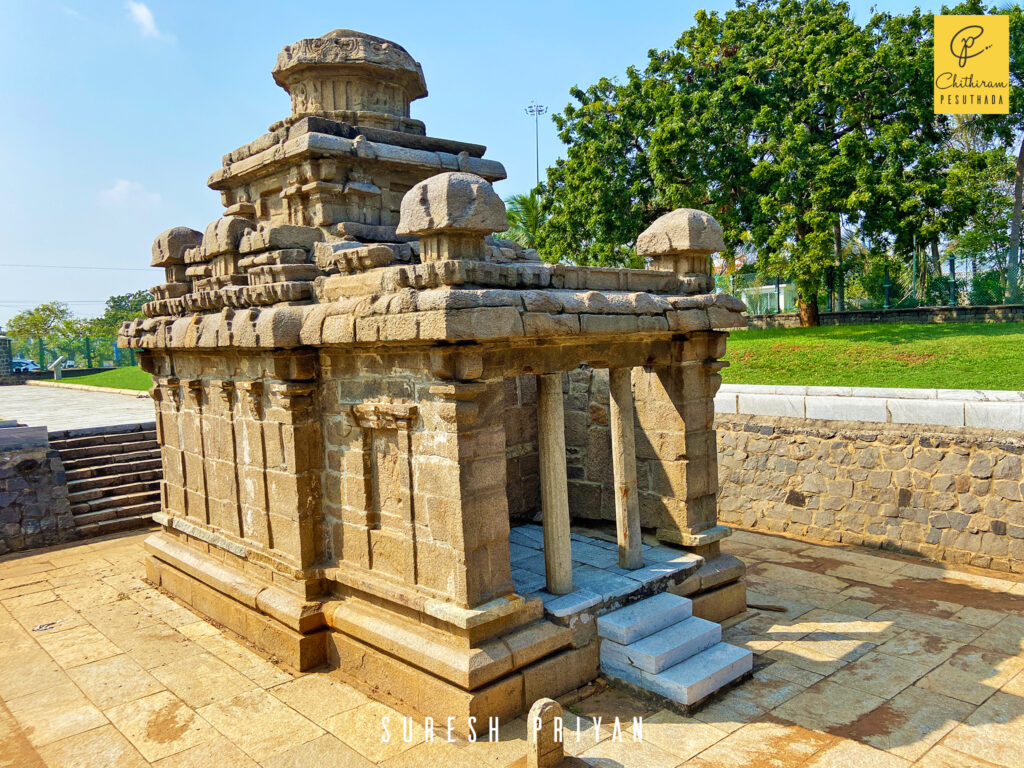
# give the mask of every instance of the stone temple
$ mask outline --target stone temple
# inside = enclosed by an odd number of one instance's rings
[[[702,212],[680,209],[660,218],[636,243],[650,269],[589,268],[542,263],[535,253],[491,236],[507,227],[504,205],[489,184],[506,176],[480,145],[429,137],[423,123],[410,117],[410,102],[427,94],[421,66],[396,43],[345,29],[283,48],[272,75],[291,97],[292,113],[255,141],[229,153],[207,184],[221,193],[223,215],[200,232],[179,226],[156,237],[151,264],[167,273],[141,319],[125,325],[120,339],[152,374],[164,471],[159,531],[147,540],[149,579],[297,670],[328,664],[346,681],[405,712],[438,718],[509,717],[525,712],[537,698],[560,696],[604,673],[688,705],[750,669],[750,654],[720,642],[720,626],[691,614],[702,596],[705,615],[720,618],[743,609],[742,565],[718,553],[717,468],[713,410],[728,328],[746,326],[741,302],[712,292],[708,254],[723,248],[719,224]],[[590,455],[607,477],[603,504],[570,503],[573,478],[567,475],[566,404],[581,371],[606,388],[610,452]]]

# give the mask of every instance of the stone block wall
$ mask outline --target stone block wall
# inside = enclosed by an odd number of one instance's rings
[[[724,525],[783,533],[811,539],[868,546],[923,555],[930,559],[1024,573],[1024,480],[1022,473],[1024,437],[1017,433],[976,428],[843,422],[747,415],[720,415],[716,420],[719,454],[719,518]]]
[[[680,365],[678,380],[662,372],[636,368],[633,373],[637,484],[642,527],[660,530],[677,509],[696,530],[715,525],[714,434],[711,429],[713,391],[704,388],[708,377],[698,361],[690,367]],[[608,369],[584,366],[563,374],[565,436],[569,506],[573,520],[615,522],[615,505]],[[505,414],[508,503],[513,524],[532,519],[540,510],[540,495],[537,480],[536,384],[534,376],[522,376],[506,388]],[[669,387],[677,387],[688,394],[682,413],[670,403]]]
[[[537,378],[531,375],[505,379],[505,399],[503,419],[506,437],[506,459],[507,497],[510,519],[514,525],[531,521],[540,510],[540,471],[538,442]],[[573,470],[568,468],[570,483]]]
[[[564,412],[569,506],[573,518],[615,520],[615,504],[612,482],[611,437],[609,423],[608,371],[581,368],[563,375]],[[513,525],[532,520],[541,510],[537,432],[536,376],[528,375],[506,381],[505,416],[508,505]],[[638,467],[638,484],[645,489],[647,466]]]
[[[0,554],[59,543],[77,538],[74,522],[67,494],[64,468],[57,451],[49,449],[45,427],[12,427],[0,428]]]

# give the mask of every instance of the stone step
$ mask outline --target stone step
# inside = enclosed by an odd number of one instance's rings
[[[753,652],[720,641],[715,645],[657,674],[646,672],[634,666],[613,661],[606,664],[602,658],[602,670],[608,675],[686,706],[695,704],[751,670],[753,663]]]
[[[151,512],[139,515],[104,520],[76,527],[76,531],[80,538],[90,538],[133,529],[149,527],[154,525]]]
[[[129,431],[117,433],[59,439],[49,439],[50,447],[59,451],[69,450],[102,445],[108,445],[129,442],[135,442],[145,440],[156,440],[156,430],[146,430],[144,431]]]
[[[156,430],[156,424],[154,420],[149,422],[131,423],[126,424],[53,431],[49,432],[50,443],[68,441],[83,438],[91,438],[134,433],[151,432]]]
[[[152,469],[118,474],[89,476],[76,480],[69,480],[68,485],[69,496],[75,497],[79,493],[89,490],[106,489],[124,485],[135,482],[151,481],[158,484],[163,475],[159,466]]]
[[[113,455],[105,454],[83,458],[64,461],[65,470],[69,472],[76,470],[105,465],[111,463],[122,463],[160,459],[161,454],[158,446],[150,449],[131,453],[121,453]]]
[[[124,454],[136,453],[143,450],[148,450],[159,448],[158,442],[154,439],[146,439],[107,444],[103,443],[73,448],[57,449],[61,457],[65,462],[99,456],[103,457]]]
[[[103,478],[136,473],[146,471],[158,470],[162,473],[162,464],[159,454],[154,458],[150,458],[125,462],[120,461],[105,465],[100,464],[74,469],[65,468],[69,482],[76,482],[91,478]]]
[[[76,490],[69,486],[68,498],[73,511],[79,506],[85,505],[102,499],[119,497],[130,494],[159,492],[159,480],[140,480],[133,482],[136,478],[129,475],[125,481],[119,484],[88,489]]]
[[[606,639],[601,644],[601,661],[631,665],[651,674],[657,674],[721,642],[721,628],[719,624],[696,617],[691,617],[625,646]]]
[[[151,516],[155,513],[160,511],[160,504],[158,501],[119,507],[109,508],[75,516],[76,531],[84,527],[106,521],[143,516]]]
[[[71,505],[72,514],[77,518],[81,516],[103,510],[124,508],[150,502],[155,502],[159,503],[160,493],[158,489],[153,491],[130,493],[113,496],[104,496],[100,498],[85,502]]]
[[[692,613],[692,603],[689,599],[666,592],[662,592],[597,618],[597,628],[599,636],[625,646],[691,617]]]

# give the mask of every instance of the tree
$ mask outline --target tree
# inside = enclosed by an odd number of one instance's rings
[[[60,302],[49,302],[19,313],[9,320],[7,333],[21,342],[19,351],[23,353],[38,354],[40,367],[46,365],[44,348],[55,349],[64,349],[82,333],[82,322],[74,318],[67,304]],[[34,341],[38,346],[38,351],[31,348]]]
[[[817,298],[826,269],[836,261],[837,227],[846,219],[878,237],[900,219],[896,195],[874,192],[920,162],[942,141],[946,119],[932,114],[930,18],[917,11],[900,17],[878,12],[862,27],[852,18],[848,5],[830,0],[755,0],[723,15],[698,10],[694,27],[685,31],[671,50],[652,53],[645,73],[631,68],[623,85],[606,79],[586,90],[573,89],[574,103],[555,119],[568,156],[548,172],[551,220],[543,239],[549,250],[576,249],[591,263],[621,263],[640,232],[661,213],[683,205],[708,210],[721,222],[730,249],[742,244],[755,250],[764,276],[784,275],[796,282],[803,324],[817,324]]]
[[[102,316],[89,321],[88,329],[89,335],[115,337],[122,323],[134,319],[143,317],[142,306],[152,300],[152,295],[147,291],[143,290],[125,294],[112,296],[107,299],[104,312]]]
[[[526,248],[537,249],[539,244],[540,233],[546,222],[547,218],[542,208],[541,199],[535,190],[531,190],[528,194],[514,194],[505,201],[508,215],[509,229],[500,235],[504,238],[511,240]]]

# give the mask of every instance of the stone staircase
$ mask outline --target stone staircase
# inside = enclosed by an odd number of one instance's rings
[[[663,592],[599,617],[596,628],[601,641],[600,656],[602,671],[608,676],[690,707],[751,670],[754,656],[750,651],[721,642],[721,625],[693,616],[690,599]]]
[[[58,451],[66,473],[68,495],[77,533],[81,537],[89,537],[151,525],[153,513],[160,510],[160,481],[162,477],[161,453],[156,439],[155,422],[52,432],[49,436],[51,448]]]

